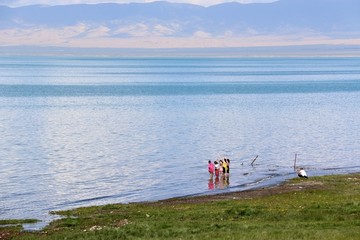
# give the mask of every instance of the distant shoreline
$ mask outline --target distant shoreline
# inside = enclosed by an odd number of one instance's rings
[[[297,46],[253,47],[208,48],[81,48],[59,47],[18,46],[0,46],[0,54],[3,56],[52,56],[107,57],[165,57],[197,57],[226,58],[247,58],[251,57],[256,58],[267,57],[271,58],[272,57],[360,57],[360,45],[301,45]]]

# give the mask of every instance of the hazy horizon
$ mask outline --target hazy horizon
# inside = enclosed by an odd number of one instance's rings
[[[129,3],[145,3],[158,2],[163,0],[55,0],[51,1],[45,0],[3,0],[0,5],[12,7],[19,7],[35,5],[45,5],[54,6],[61,5],[84,4],[89,4],[110,3],[124,4]],[[181,3],[193,4],[195,5],[206,6],[219,5],[217,4],[236,2],[243,4],[262,3],[269,3],[279,1],[277,0],[236,0],[238,1],[230,0],[210,0],[212,1],[206,0],[166,0],[166,2]]]
[[[5,56],[14,56],[18,55],[29,56],[62,56],[105,57],[120,57],[133,58],[154,57],[177,58],[186,57],[205,57],[216,58],[220,57],[233,58],[245,58],[249,57],[253,58],[284,57],[360,57],[360,46],[350,45],[304,45],[302,46],[289,46],[267,47],[256,47],[214,48],[128,48],[87,48],[65,47],[49,47],[27,46],[20,46],[0,47],[0,55]]]

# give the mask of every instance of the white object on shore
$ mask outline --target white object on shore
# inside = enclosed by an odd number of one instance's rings
[[[301,168],[297,170],[298,176],[302,178],[308,178],[307,174],[303,168]]]

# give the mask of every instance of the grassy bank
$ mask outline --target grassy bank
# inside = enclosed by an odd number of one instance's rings
[[[271,188],[212,196],[174,199],[151,203],[121,204],[96,207],[81,208],[57,213],[63,215],[63,219],[55,221],[43,231],[34,233],[25,233],[13,232],[4,237],[18,239],[298,239],[360,239],[360,174],[318,177],[307,179],[296,179],[289,181],[282,185]],[[7,227],[0,227],[0,234],[7,231]]]

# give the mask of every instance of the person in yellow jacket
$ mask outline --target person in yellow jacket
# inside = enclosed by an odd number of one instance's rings
[[[228,168],[228,166],[226,162],[227,161],[220,160],[220,161],[222,168],[224,177],[225,176],[227,172]]]

